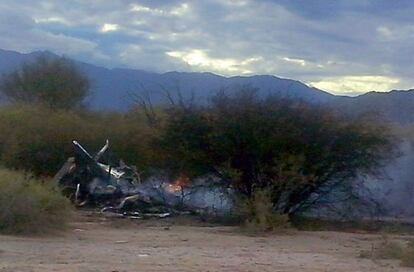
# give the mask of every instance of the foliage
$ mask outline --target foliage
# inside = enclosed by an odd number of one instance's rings
[[[277,231],[284,230],[290,227],[289,218],[285,215],[280,214],[274,212],[274,209],[271,196],[271,191],[265,189],[261,189],[256,191],[248,198],[242,195],[236,204],[237,210],[241,217],[244,222],[244,227],[248,232],[252,233],[268,231]]]
[[[70,204],[68,200],[60,194],[58,190],[42,183],[38,180],[31,178],[27,175],[21,173],[8,170],[0,169],[0,232],[5,233],[23,233],[27,234],[42,233],[59,229],[65,226],[70,215]]]
[[[95,152],[101,148],[106,139],[110,139],[110,151],[129,163],[137,166],[140,171],[145,170],[151,165],[152,154],[149,142],[153,132],[146,126],[145,119],[138,113],[121,114],[117,113],[94,113],[76,112],[64,110],[53,110],[47,107],[23,105],[16,105],[0,108],[0,156],[0,160],[3,165],[9,168],[33,172],[36,175],[54,175],[69,156],[73,156],[72,140],[77,140],[91,152]]]
[[[226,181],[241,194],[250,197],[256,189],[267,188],[271,190],[272,201],[276,211],[291,214],[308,208],[339,187],[347,188],[351,194],[350,181],[363,174],[375,174],[385,161],[393,157],[394,152],[392,139],[386,127],[355,119],[351,120],[340,116],[325,108],[274,97],[259,99],[255,92],[248,90],[243,90],[233,95],[221,93],[214,97],[209,105],[196,107],[172,107],[168,112],[168,117],[157,145],[164,151],[165,167],[174,173],[184,173],[189,176],[199,176],[207,174],[214,174]]]
[[[52,108],[65,109],[77,108],[81,107],[86,97],[88,96],[90,84],[88,78],[81,73],[70,60],[63,58],[53,58],[41,57],[34,62],[26,63],[21,66],[20,69],[3,76],[0,83],[0,92],[11,101],[21,103],[46,105]]]

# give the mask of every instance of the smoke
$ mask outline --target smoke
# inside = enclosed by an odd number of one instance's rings
[[[384,170],[386,177],[385,179],[369,178],[366,183],[374,195],[373,197],[379,201],[385,209],[387,216],[401,218],[407,218],[414,217],[414,148],[413,143],[405,139],[400,145],[401,156],[388,165]]]
[[[136,192],[144,196],[146,196],[171,206],[180,206],[185,207],[191,210],[202,210],[211,213],[220,214],[224,214],[232,210],[233,204],[232,197],[233,193],[231,189],[220,186],[219,181],[210,177],[204,177],[192,180],[190,185],[177,188],[171,186],[175,184],[167,178],[162,176],[153,176],[144,181],[144,182],[136,187]]]

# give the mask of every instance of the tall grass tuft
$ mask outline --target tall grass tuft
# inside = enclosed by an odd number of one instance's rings
[[[255,191],[250,198],[241,198],[236,204],[238,212],[241,218],[244,222],[243,227],[244,230],[251,234],[267,232],[278,232],[287,230],[290,226],[289,218],[286,214],[282,214],[275,212],[272,203],[270,191],[265,189],[261,189]]]

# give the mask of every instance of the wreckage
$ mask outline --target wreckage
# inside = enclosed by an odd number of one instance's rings
[[[165,217],[170,215],[193,212],[202,213],[224,207],[228,208],[230,202],[226,192],[219,189],[205,186],[205,180],[192,182],[191,187],[186,177],[180,177],[171,183],[164,177],[152,177],[143,182],[139,173],[135,167],[126,165],[122,160],[113,164],[103,163],[103,158],[109,147],[109,140],[95,155],[91,155],[79,142],[73,140],[74,152],[75,156],[68,159],[55,176],[55,180],[65,194],[79,207],[89,206],[101,208],[102,213],[135,218],[156,217]]]

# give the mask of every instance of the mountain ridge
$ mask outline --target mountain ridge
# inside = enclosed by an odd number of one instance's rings
[[[258,89],[261,96],[274,95],[295,99],[300,99],[312,103],[325,104],[351,114],[359,114],[369,111],[379,112],[384,116],[392,121],[402,124],[414,123],[414,89],[406,90],[393,90],[389,92],[370,92],[354,97],[333,95],[327,92],[307,85],[297,80],[278,77],[273,75],[231,76],[227,77],[208,72],[182,72],[172,71],[160,73],[136,69],[120,68],[108,68],[80,61],[73,60],[80,70],[84,72],[91,80],[92,94],[89,103],[92,109],[98,110],[121,111],[127,111],[133,104],[131,94],[149,95],[154,103],[165,101],[165,90],[169,90],[173,95],[179,93],[185,97],[193,96],[200,101],[204,101],[217,91],[221,89],[236,89],[241,86],[250,86]],[[23,62],[30,62],[41,56],[60,57],[49,51],[36,51],[29,53],[20,53],[15,51],[0,49],[0,75],[16,70]]]
[[[180,90],[186,96],[194,92],[196,97],[201,100],[205,99],[218,90],[224,88],[230,88],[242,85],[250,85],[253,87],[258,88],[262,95],[271,94],[276,94],[289,97],[302,99],[313,102],[324,102],[331,99],[334,96],[322,90],[310,87],[299,81],[277,77],[272,75],[236,76],[227,77],[208,72],[199,73],[197,72],[183,72],[171,71],[163,73],[159,73],[135,69],[119,68],[107,68],[88,63],[74,60],[75,64],[90,78],[92,85],[92,90],[93,96],[91,100],[91,105],[94,109],[115,110],[122,110],[130,106],[127,100],[130,93],[139,93],[145,91],[150,91],[155,102],[157,102],[163,99],[162,95],[163,89],[169,89],[173,92]],[[32,61],[42,55],[57,57],[59,56],[49,51],[38,51],[23,54],[13,51],[0,49],[0,73],[7,73],[19,67],[22,63]]]

